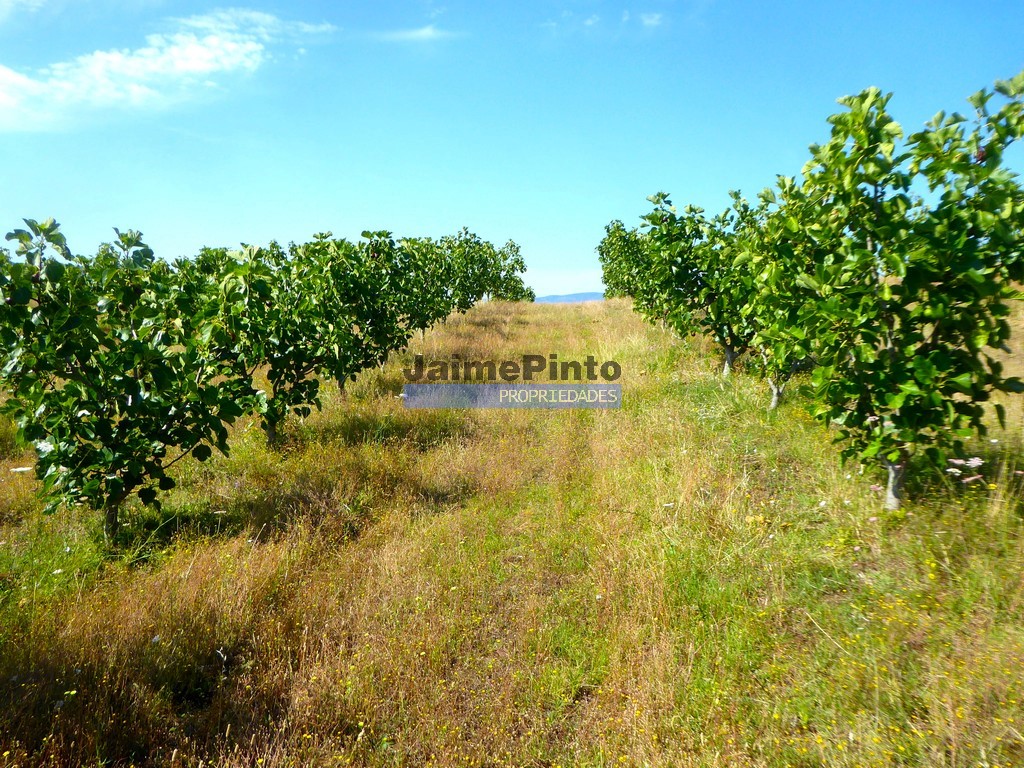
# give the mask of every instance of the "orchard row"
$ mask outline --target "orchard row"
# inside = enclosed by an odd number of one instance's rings
[[[839,100],[847,111],[830,116],[831,138],[810,148],[811,156],[799,178],[781,176],[752,203],[734,191],[730,208],[713,218],[697,207],[675,208],[665,194],[657,194],[640,230],[612,221],[598,249],[608,295],[632,296],[635,309],[649,320],[663,323],[681,336],[704,332],[722,346],[727,374],[742,353],[771,386],[773,408],[793,372],[812,369],[810,389],[815,416],[837,426],[844,459],[880,460],[888,471],[887,507],[898,508],[908,465],[918,458],[939,467],[964,449],[966,439],[985,432],[985,403],[994,391],[1024,392],[1020,379],[1004,377],[998,353],[1008,348],[1011,302],[1021,298],[1020,283],[1024,278],[1024,189],[1004,160],[1007,148],[1024,134],[1024,72],[970,97],[973,118],[940,112],[920,131],[907,136],[886,110],[891,97],[874,88]]]
[[[62,504],[85,503],[104,511],[107,535],[117,532],[119,508],[134,493],[146,504],[158,504],[158,492],[175,486],[168,470],[187,455],[207,460],[215,449],[228,453],[228,424],[248,413],[260,417],[269,442],[277,443],[279,427],[289,413],[305,416],[320,405],[322,380],[333,380],[342,387],[364,369],[382,363],[392,351],[404,349],[413,334],[485,298],[532,301],[534,297],[520,277],[526,266],[514,241],[499,249],[465,230],[443,239],[393,239],[389,232],[366,232],[357,244],[323,233],[300,245],[203,250],[197,257],[170,263],[156,259],[137,232],[117,232],[117,242],[102,246],[95,257],[72,256],[56,223],[26,220],[27,227],[6,236],[17,244],[14,258],[0,248],[0,339],[4,348],[0,376],[7,398],[1,407],[15,421],[20,438],[37,449],[37,470],[51,511]],[[257,376],[270,382],[264,390]]]

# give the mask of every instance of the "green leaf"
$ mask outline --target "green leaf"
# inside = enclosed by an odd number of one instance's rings
[[[806,273],[799,273],[795,279],[795,282],[802,287],[809,289],[816,292],[820,291],[822,285],[814,278]]]
[[[1016,394],[1024,394],[1024,382],[1018,377],[1011,377],[1003,381],[1001,387],[1004,391]]]
[[[65,266],[59,262],[52,260],[46,261],[46,263],[43,271],[47,280],[51,282],[57,282],[61,280],[65,271]]]

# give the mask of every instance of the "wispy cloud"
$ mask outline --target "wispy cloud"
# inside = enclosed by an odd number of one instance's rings
[[[239,8],[233,8],[191,17],[174,19],[183,29],[191,29],[211,35],[233,34],[254,37],[268,43],[285,39],[292,39],[303,36],[333,32],[336,28],[328,23],[314,24],[303,22],[286,21],[265,12]]]
[[[420,28],[400,30],[385,32],[378,35],[379,39],[390,42],[427,42],[448,39],[458,36],[453,32],[441,29],[431,24]]]
[[[2,23],[16,12],[21,10],[34,11],[39,9],[45,4],[46,0],[0,0],[0,23]]]
[[[665,14],[658,12],[638,12],[625,9],[617,16],[604,17],[596,13],[585,16],[569,10],[562,10],[560,17],[551,18],[539,24],[539,27],[557,35],[571,35],[590,30],[595,32],[599,29],[603,29],[606,36],[599,39],[608,39],[607,35],[615,35],[622,32],[627,27],[633,28],[640,27],[651,29],[663,26],[667,20]]]
[[[270,58],[273,45],[333,30],[331,26],[284,21],[270,14],[244,9],[231,9],[172,21],[173,32],[148,35],[142,48],[96,51],[28,73],[21,73],[0,64],[0,131],[31,131],[73,125],[79,117],[104,110],[122,108],[162,109],[188,100],[218,84],[219,77],[256,71]]]

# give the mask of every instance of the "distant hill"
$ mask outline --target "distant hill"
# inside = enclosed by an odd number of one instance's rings
[[[604,299],[603,293],[599,292],[586,292],[584,293],[578,293],[562,295],[553,295],[538,297],[535,302],[542,303],[573,303],[593,301],[600,301]]]

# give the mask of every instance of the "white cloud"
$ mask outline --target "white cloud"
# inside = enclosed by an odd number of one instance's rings
[[[659,26],[662,22],[662,14],[658,13],[644,13],[639,16],[644,27],[654,27]]]
[[[600,17],[597,15],[592,15],[584,21],[584,25],[588,27],[596,25],[600,21]]]
[[[621,20],[624,23],[628,22],[630,18],[630,13],[628,10],[624,10],[622,15]]]
[[[211,34],[235,34],[253,37],[268,43],[283,39],[292,39],[308,35],[328,33],[336,30],[332,24],[311,24],[303,22],[289,22],[267,13],[246,9],[232,8],[197,16],[175,20],[181,27]]]
[[[244,9],[231,9],[174,21],[176,29],[171,33],[149,35],[143,48],[96,51],[25,74],[0,65],[0,131],[32,131],[65,126],[84,114],[115,108],[161,109],[188,100],[199,92],[217,86],[219,76],[256,71],[270,56],[269,45],[333,29],[330,25],[314,25],[283,21],[274,16]]]
[[[379,39],[391,42],[427,42],[451,38],[456,35],[449,31],[439,29],[435,25],[431,24],[420,28],[405,30],[399,30],[383,33],[379,35]]]
[[[17,11],[21,10],[36,11],[44,5],[47,0],[0,0],[0,23],[3,22]]]

